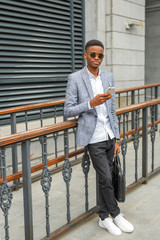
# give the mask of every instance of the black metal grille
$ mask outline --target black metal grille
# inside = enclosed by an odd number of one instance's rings
[[[13,0],[0,0],[1,31],[0,38],[0,109],[10,107],[64,98],[68,74],[83,67],[83,50],[84,42],[83,7],[84,1],[76,0],[34,0],[23,0],[19,1]]]

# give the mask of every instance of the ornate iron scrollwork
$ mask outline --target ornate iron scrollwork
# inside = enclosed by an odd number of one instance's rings
[[[155,106],[151,106],[151,120],[152,124],[151,129],[151,134],[150,135],[152,143],[153,142],[155,141],[155,135],[156,135],[154,122],[155,116]]]
[[[41,138],[40,136],[40,140],[42,151],[42,162],[44,162],[44,167],[42,172],[41,181],[42,190],[44,191],[45,195],[45,201],[46,217],[46,229],[47,237],[51,236],[50,235],[50,231],[49,216],[49,192],[51,187],[52,177],[50,176],[50,172],[48,168],[47,161],[47,138],[46,136],[42,136]]]
[[[68,148],[69,144],[68,139],[68,130],[65,130],[64,133],[64,147],[65,157],[65,161],[63,166],[63,170],[62,173],[64,181],[66,184],[66,196],[67,204],[66,202],[67,208],[67,221],[69,225],[70,222],[70,218],[71,220],[70,213],[70,191],[69,186],[71,185],[69,185],[71,178],[72,170],[71,165],[69,161],[68,152]]]
[[[123,172],[125,176],[126,170],[126,166],[125,161],[127,150],[127,142],[125,136],[126,123],[125,118],[126,114],[123,114],[123,137],[121,145],[121,150],[123,157]]]
[[[0,206],[3,212],[6,213],[6,211],[8,211],[10,209],[11,205],[11,201],[13,197],[12,192],[11,194],[11,189],[7,184],[5,181],[0,188]]]
[[[135,122],[135,132],[133,142],[134,147],[135,151],[135,181],[139,180],[138,179],[138,156],[139,140],[138,126],[139,124],[139,115],[140,111],[138,110],[136,111]]]
[[[62,173],[64,181],[66,184],[66,190],[67,206],[67,222],[70,223],[70,217],[71,219],[70,214],[70,196],[69,185],[71,178],[72,169],[69,160],[68,162],[68,157],[67,157],[63,166],[63,170]]]
[[[1,148],[1,158],[0,160],[1,176],[3,179],[3,183],[0,187],[0,207],[4,213],[5,219],[5,239],[8,240],[9,238],[9,231],[8,220],[9,210],[11,206],[11,203],[13,196],[11,192],[11,188],[8,185],[6,179],[6,164],[5,153],[5,149],[3,148]]]
[[[42,172],[41,182],[42,188],[46,195],[47,194],[48,194],[50,190],[51,186],[52,178],[50,175],[50,171],[45,167]]]
[[[88,175],[88,173],[90,169],[90,163],[89,154],[88,156],[87,152],[85,152],[82,158],[82,162],[81,166],[82,164],[83,173],[86,175]]]
[[[122,155],[125,156],[127,152],[127,142],[125,138],[123,138],[122,141],[121,147]]]
[[[152,123],[150,135],[151,139],[152,147],[152,164],[151,167],[153,172],[154,170],[154,145],[156,133],[156,129],[154,124],[155,118],[155,106],[151,106],[151,110],[150,108],[151,112],[151,121]]]
[[[69,183],[71,179],[71,176],[72,170],[71,166],[69,162],[65,162],[63,166],[63,171],[62,172],[63,178],[66,184],[70,184]]]
[[[138,132],[135,132],[134,137],[133,144],[134,142],[134,147],[135,151],[137,151],[139,147],[139,136]]]
[[[135,151],[137,151],[139,147],[139,135],[138,131],[139,119],[139,112],[140,114],[139,110],[136,111],[135,122],[135,131],[133,143],[134,143],[134,147]]]
[[[90,160],[89,156],[87,152],[87,148],[85,148],[85,150],[84,154],[82,158],[82,165],[81,163],[83,171],[85,178],[85,208],[87,212],[89,208],[88,193],[88,175],[90,168]]]

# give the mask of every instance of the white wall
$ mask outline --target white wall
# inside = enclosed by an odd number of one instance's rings
[[[85,0],[86,8],[86,18],[85,22],[86,28],[86,41],[95,38],[101,40],[105,45],[105,58],[103,62],[103,68],[113,72],[115,78],[116,86],[117,90],[120,89],[132,87],[142,85],[144,84],[145,54],[145,0]],[[141,26],[134,25],[128,30],[125,29],[125,24],[132,20],[137,21]]]
[[[151,1],[147,0],[146,3],[146,44],[145,71],[146,75],[145,80],[146,80],[146,84],[159,83],[160,83],[160,1],[158,0]]]

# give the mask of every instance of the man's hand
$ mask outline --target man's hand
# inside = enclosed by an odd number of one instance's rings
[[[90,102],[90,104],[91,108],[95,106],[101,105],[102,104],[106,101],[110,99],[112,96],[113,95],[109,92],[102,94],[97,94]]]
[[[116,157],[116,153],[117,151],[119,155],[120,151],[119,143],[116,142],[115,145],[114,157]]]

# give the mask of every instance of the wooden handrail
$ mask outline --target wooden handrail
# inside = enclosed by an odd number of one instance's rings
[[[15,143],[21,142],[22,141],[27,140],[45,135],[67,129],[78,126],[77,125],[77,121],[75,120],[71,120],[63,122],[62,122],[38,128],[37,128],[30,130],[18,133],[13,134],[6,136],[0,138],[0,147],[8,145]]]
[[[160,98],[155,98],[157,99],[153,99],[145,102],[134,104],[119,108],[116,110],[116,114],[118,115],[129,112],[134,111],[140,109],[142,109],[148,107],[152,105],[155,105],[160,103]]]
[[[40,103],[28,105],[21,106],[9,108],[4,109],[0,109],[0,115],[10,114],[11,113],[22,112],[24,111],[37,109],[50,107],[62,104],[64,104],[65,100],[66,99],[62,99],[58,100],[51,101]],[[133,91],[143,89],[154,87],[156,87],[160,86],[160,83],[155,83],[153,84],[143,85],[141,86],[129,88],[124,89],[120,90],[117,90],[116,93],[117,94]]]
[[[157,87],[160,86],[160,83],[154,83],[156,84],[151,84],[139,86],[130,88],[122,89],[123,90],[118,90],[117,89],[116,94],[127,92],[138,90],[145,89],[153,87]]]
[[[128,136],[134,134],[136,130],[134,129],[130,130],[126,132],[125,131],[125,136]],[[158,120],[154,122],[154,125],[156,125],[160,124],[160,120]],[[137,131],[140,132],[143,128],[142,127],[138,127]],[[148,128],[152,126],[152,123],[149,123],[148,126]],[[120,138],[123,138],[123,134],[124,133],[120,134]]]
[[[57,105],[64,104],[65,100],[66,99],[62,99],[58,100],[51,101],[40,103],[28,105],[21,106],[9,108],[0,110],[0,115],[10,114],[11,113],[20,112],[28,110],[38,109],[43,108],[51,107]]]
[[[74,120],[70,120],[63,122],[58,123],[34,129],[18,133],[12,134],[8,136],[1,137],[0,140],[0,147],[15,143],[34,138],[44,135],[56,132],[74,127],[78,126],[77,125],[77,121],[76,119]],[[120,108],[116,110],[116,114],[118,115],[136,110],[160,103],[160,98],[158,98],[156,99],[150,100],[145,102],[131,105]]]

